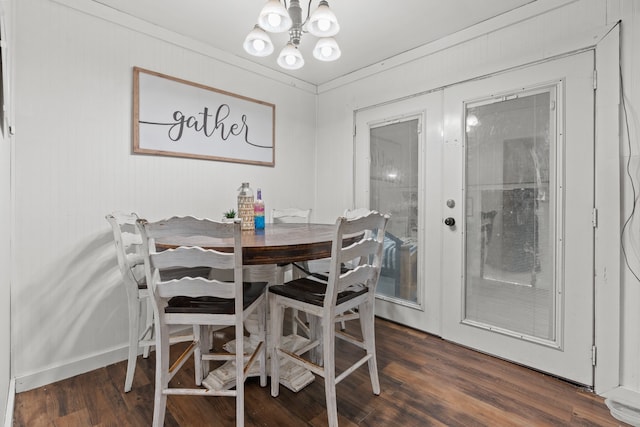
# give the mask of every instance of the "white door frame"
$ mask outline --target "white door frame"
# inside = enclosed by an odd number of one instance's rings
[[[595,43],[596,57],[597,83],[595,109],[595,203],[598,213],[598,223],[595,229],[595,299],[595,321],[594,330],[597,353],[597,362],[594,374],[594,391],[600,395],[620,386],[620,349],[621,306],[620,302],[621,258],[620,250],[621,224],[620,144],[619,125],[620,103],[619,47],[620,27],[618,23]]]

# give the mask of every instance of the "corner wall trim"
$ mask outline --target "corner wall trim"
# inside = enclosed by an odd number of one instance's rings
[[[5,410],[6,410],[5,414],[4,427],[13,427],[13,419],[15,400],[15,378],[11,378],[9,384],[9,388],[7,396],[7,402]]]

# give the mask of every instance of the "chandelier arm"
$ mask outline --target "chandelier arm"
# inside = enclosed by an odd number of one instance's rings
[[[309,0],[307,12],[307,16],[303,23],[300,25],[303,26],[309,21],[310,15],[310,11],[312,0]]]

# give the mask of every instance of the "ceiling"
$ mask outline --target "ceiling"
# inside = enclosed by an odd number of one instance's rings
[[[290,71],[280,68],[276,63],[277,54],[288,40],[288,33],[270,35],[275,47],[274,53],[265,58],[252,57],[241,48],[244,39],[255,23],[265,0],[147,0],[92,0],[106,6],[177,33],[210,45],[223,51],[315,85],[322,84],[459,31],[532,2],[536,0],[329,0],[329,5],[336,15],[341,28],[336,38],[343,55],[335,62],[320,62],[310,54],[317,38],[308,33],[302,37],[300,49],[306,63],[302,69]],[[303,20],[306,15],[308,1],[302,0]],[[319,0],[312,0],[312,12],[317,6]]]

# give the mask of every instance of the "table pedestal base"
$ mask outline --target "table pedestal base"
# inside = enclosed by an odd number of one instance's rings
[[[315,377],[311,372],[287,360],[280,368],[280,383],[292,391],[296,393],[314,381]],[[236,370],[234,361],[227,361],[221,366],[211,371],[203,381],[203,385],[211,390],[218,390],[229,389],[235,385],[235,374]],[[282,338],[282,347],[293,352],[305,346],[310,341],[303,337],[295,335],[289,335]],[[249,371],[248,377],[259,376],[259,365],[256,361]],[[245,337],[244,345],[248,352],[253,350],[255,344],[251,342],[250,337]],[[223,347],[226,351],[235,352],[234,340],[225,344]],[[270,365],[267,361],[267,372]]]

